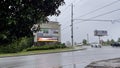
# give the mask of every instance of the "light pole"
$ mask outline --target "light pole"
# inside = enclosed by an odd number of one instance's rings
[[[89,34],[87,34],[87,44],[89,44]]]
[[[73,4],[71,4],[71,36],[72,48],[73,46],[74,39],[73,34]]]

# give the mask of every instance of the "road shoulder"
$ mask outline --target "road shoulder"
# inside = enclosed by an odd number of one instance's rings
[[[71,48],[60,49],[46,50],[41,50],[33,51],[29,51],[25,52],[27,51],[16,53],[4,54],[0,54],[0,58],[11,57],[25,56],[34,55],[45,54],[56,53],[69,52],[83,50],[87,49],[86,48],[80,47],[75,47]]]

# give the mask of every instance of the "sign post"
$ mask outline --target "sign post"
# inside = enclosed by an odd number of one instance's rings
[[[100,39],[102,36],[107,36],[108,35],[106,30],[95,30],[94,33],[94,35],[99,37],[99,43],[99,44],[103,44],[102,43]]]

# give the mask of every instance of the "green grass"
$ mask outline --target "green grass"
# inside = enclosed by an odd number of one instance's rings
[[[14,53],[4,54],[0,54],[0,57],[7,57],[20,56],[31,55],[42,54],[53,53],[62,52],[75,50],[72,48],[64,48],[62,49],[58,49],[46,50],[42,50],[30,51],[23,51],[18,53]]]

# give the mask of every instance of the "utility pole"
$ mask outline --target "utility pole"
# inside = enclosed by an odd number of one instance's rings
[[[73,28],[73,3],[71,3],[71,36],[72,48],[73,46],[74,41]],[[76,63],[75,65],[73,60],[73,68],[76,68]],[[73,51],[72,54],[73,56]],[[73,58],[74,60],[74,55]]]
[[[101,44],[100,37],[102,36],[98,36],[99,38],[99,44]]]
[[[87,34],[87,44],[89,44],[89,34]]]
[[[73,46],[74,39],[73,34],[73,2],[71,5],[71,36],[72,48]]]

